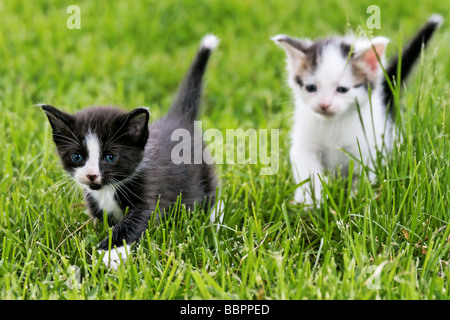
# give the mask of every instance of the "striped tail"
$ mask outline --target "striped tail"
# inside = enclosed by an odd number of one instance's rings
[[[199,50],[189,70],[180,86],[176,97],[170,109],[169,114],[174,116],[181,117],[187,121],[191,122],[195,120],[197,116],[200,102],[202,87],[202,80],[211,52],[219,45],[219,40],[215,35],[208,34],[202,39]]]
[[[423,48],[427,45],[433,34],[439,27],[443,21],[442,15],[433,14],[422,28],[410,42],[407,46],[405,46],[402,52],[401,59],[400,73],[398,76],[399,56],[392,58],[386,69],[387,76],[392,84],[396,83],[396,85],[405,80],[411,71]],[[389,113],[392,117],[395,115],[394,110],[394,102],[393,93],[386,79],[384,79],[383,84],[384,101],[389,111]]]

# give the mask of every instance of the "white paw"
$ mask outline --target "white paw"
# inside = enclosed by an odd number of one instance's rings
[[[306,206],[310,206],[314,205],[314,199],[311,194],[311,190],[308,189],[310,188],[298,187],[295,193],[294,199],[297,204],[302,204]],[[316,199],[318,203],[320,200],[320,192],[319,194],[319,198],[318,200],[316,196]]]
[[[131,247],[130,245],[126,245],[118,248],[115,247],[110,250],[112,251],[97,250],[100,255],[104,253],[103,259],[103,263],[108,267],[113,268],[111,269],[117,270],[121,260],[124,262],[126,261],[130,253],[130,249]]]
[[[378,179],[377,180],[377,176],[376,173],[370,170],[368,174],[368,178],[370,182],[372,185],[376,183]]]
[[[211,224],[217,223],[217,230],[215,231],[218,231],[223,220],[225,206],[223,200],[219,200],[215,205],[212,211],[210,216],[210,220]]]
[[[294,198],[295,202],[299,204],[310,205],[314,204],[314,200],[311,196],[311,192],[308,190],[304,188],[301,187],[296,189]]]

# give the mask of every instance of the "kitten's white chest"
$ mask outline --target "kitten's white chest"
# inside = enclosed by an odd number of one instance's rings
[[[97,203],[99,208],[107,212],[110,217],[116,222],[120,221],[123,217],[123,212],[122,210],[116,201],[115,196],[115,190],[112,188],[101,188],[103,189],[92,191],[90,193],[94,199]]]

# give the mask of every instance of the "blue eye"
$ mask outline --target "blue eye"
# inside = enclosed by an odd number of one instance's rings
[[[77,163],[81,163],[83,160],[84,159],[82,155],[77,153],[75,153],[71,155],[71,158],[73,162]]]
[[[317,86],[313,84],[310,84],[305,86],[306,91],[311,92],[316,92],[317,90]]]
[[[111,154],[107,154],[104,158],[104,160],[108,163],[114,163],[116,161],[117,157],[116,155]]]
[[[337,87],[336,91],[340,93],[347,93],[349,90],[349,88],[343,87]]]

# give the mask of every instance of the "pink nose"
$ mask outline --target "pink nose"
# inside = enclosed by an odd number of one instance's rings
[[[92,182],[93,182],[100,176],[93,174],[95,175],[87,175],[87,178]]]
[[[321,109],[325,111],[326,110],[332,105],[328,103],[320,103],[319,106]]]

